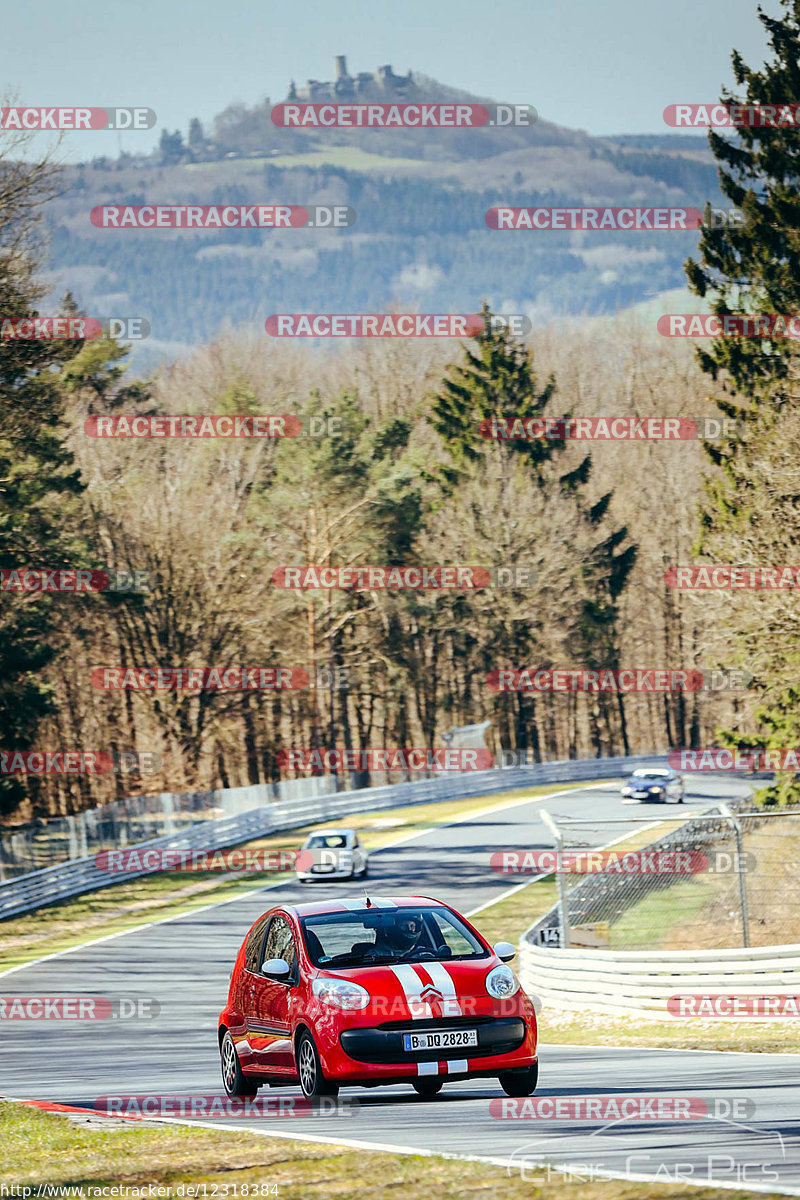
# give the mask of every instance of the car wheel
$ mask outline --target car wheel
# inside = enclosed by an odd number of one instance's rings
[[[429,1099],[436,1095],[442,1088],[444,1080],[437,1077],[424,1077],[412,1081],[412,1086],[419,1096],[425,1099]]]
[[[339,1090],[338,1086],[324,1078],[318,1053],[312,1037],[307,1031],[300,1036],[297,1053],[297,1065],[302,1091],[307,1098],[311,1099],[321,1096],[336,1096]]]
[[[243,1074],[232,1036],[229,1031],[226,1031],[220,1048],[223,1085],[228,1096],[243,1096],[256,1094],[260,1084]]]
[[[521,1098],[532,1095],[536,1088],[538,1080],[538,1062],[523,1070],[506,1072],[499,1075],[499,1083],[508,1096]]]

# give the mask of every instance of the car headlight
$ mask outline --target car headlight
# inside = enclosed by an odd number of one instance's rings
[[[319,998],[323,1004],[344,1011],[365,1009],[370,1002],[370,994],[364,987],[352,981],[336,978],[323,978],[317,977],[312,984],[313,994]]]
[[[520,989],[520,983],[515,974],[507,965],[500,965],[490,971],[486,978],[485,982],[487,993],[491,996],[499,999],[511,997]]]
[[[650,786],[648,790],[656,793],[660,792],[664,790],[662,786],[656,785],[654,786]]]

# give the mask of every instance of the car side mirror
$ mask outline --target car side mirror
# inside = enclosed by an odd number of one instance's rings
[[[288,979],[291,972],[290,964],[285,960],[280,958],[273,958],[264,961],[262,968],[262,973],[266,976],[273,979],[280,980]]]
[[[517,952],[515,947],[511,942],[501,941],[494,944],[492,948],[494,953],[504,962],[508,962],[515,958]]]

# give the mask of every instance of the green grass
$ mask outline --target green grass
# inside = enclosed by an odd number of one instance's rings
[[[110,1119],[97,1127],[15,1104],[0,1102],[0,1183],[19,1187],[43,1184],[71,1186],[71,1196],[94,1200],[96,1194],[81,1190],[89,1187],[162,1185],[174,1193],[179,1184],[219,1184],[216,1194],[209,1187],[208,1196],[241,1194],[244,1184],[268,1197],[276,1194],[267,1190],[277,1184],[277,1200],[329,1200],[333,1197],[384,1200],[391,1195],[411,1200],[463,1198],[467,1200],[553,1200],[567,1193],[576,1200],[671,1200],[681,1195],[697,1200],[712,1200],[720,1194],[712,1189],[675,1190],[672,1185],[605,1181],[591,1184],[554,1182],[535,1188],[528,1166],[528,1180],[508,1173],[503,1167],[436,1156],[401,1155],[332,1145],[266,1137],[239,1131],[206,1130],[178,1125],[136,1124]],[[349,1119],[347,1131],[334,1130],[331,1118],[321,1134],[358,1137],[359,1116]],[[748,1192],[725,1192],[728,1200],[745,1200]]]
[[[626,950],[655,950],[668,947],[673,931],[699,915],[708,903],[710,892],[719,890],[721,878],[710,876],[695,876],[690,879],[674,884],[669,888],[651,893],[624,914],[610,929],[610,948]]]

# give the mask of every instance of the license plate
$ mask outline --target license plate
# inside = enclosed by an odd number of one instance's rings
[[[311,870],[312,873],[326,873],[333,872],[335,868],[331,865],[326,864],[322,865],[312,865]]]
[[[633,794],[634,797],[641,798],[645,797],[649,794],[645,791],[634,791]]]
[[[404,1035],[404,1050],[413,1051],[429,1049],[447,1049],[461,1047],[477,1046],[478,1042],[477,1030],[442,1031],[436,1031],[425,1033],[413,1033]]]

